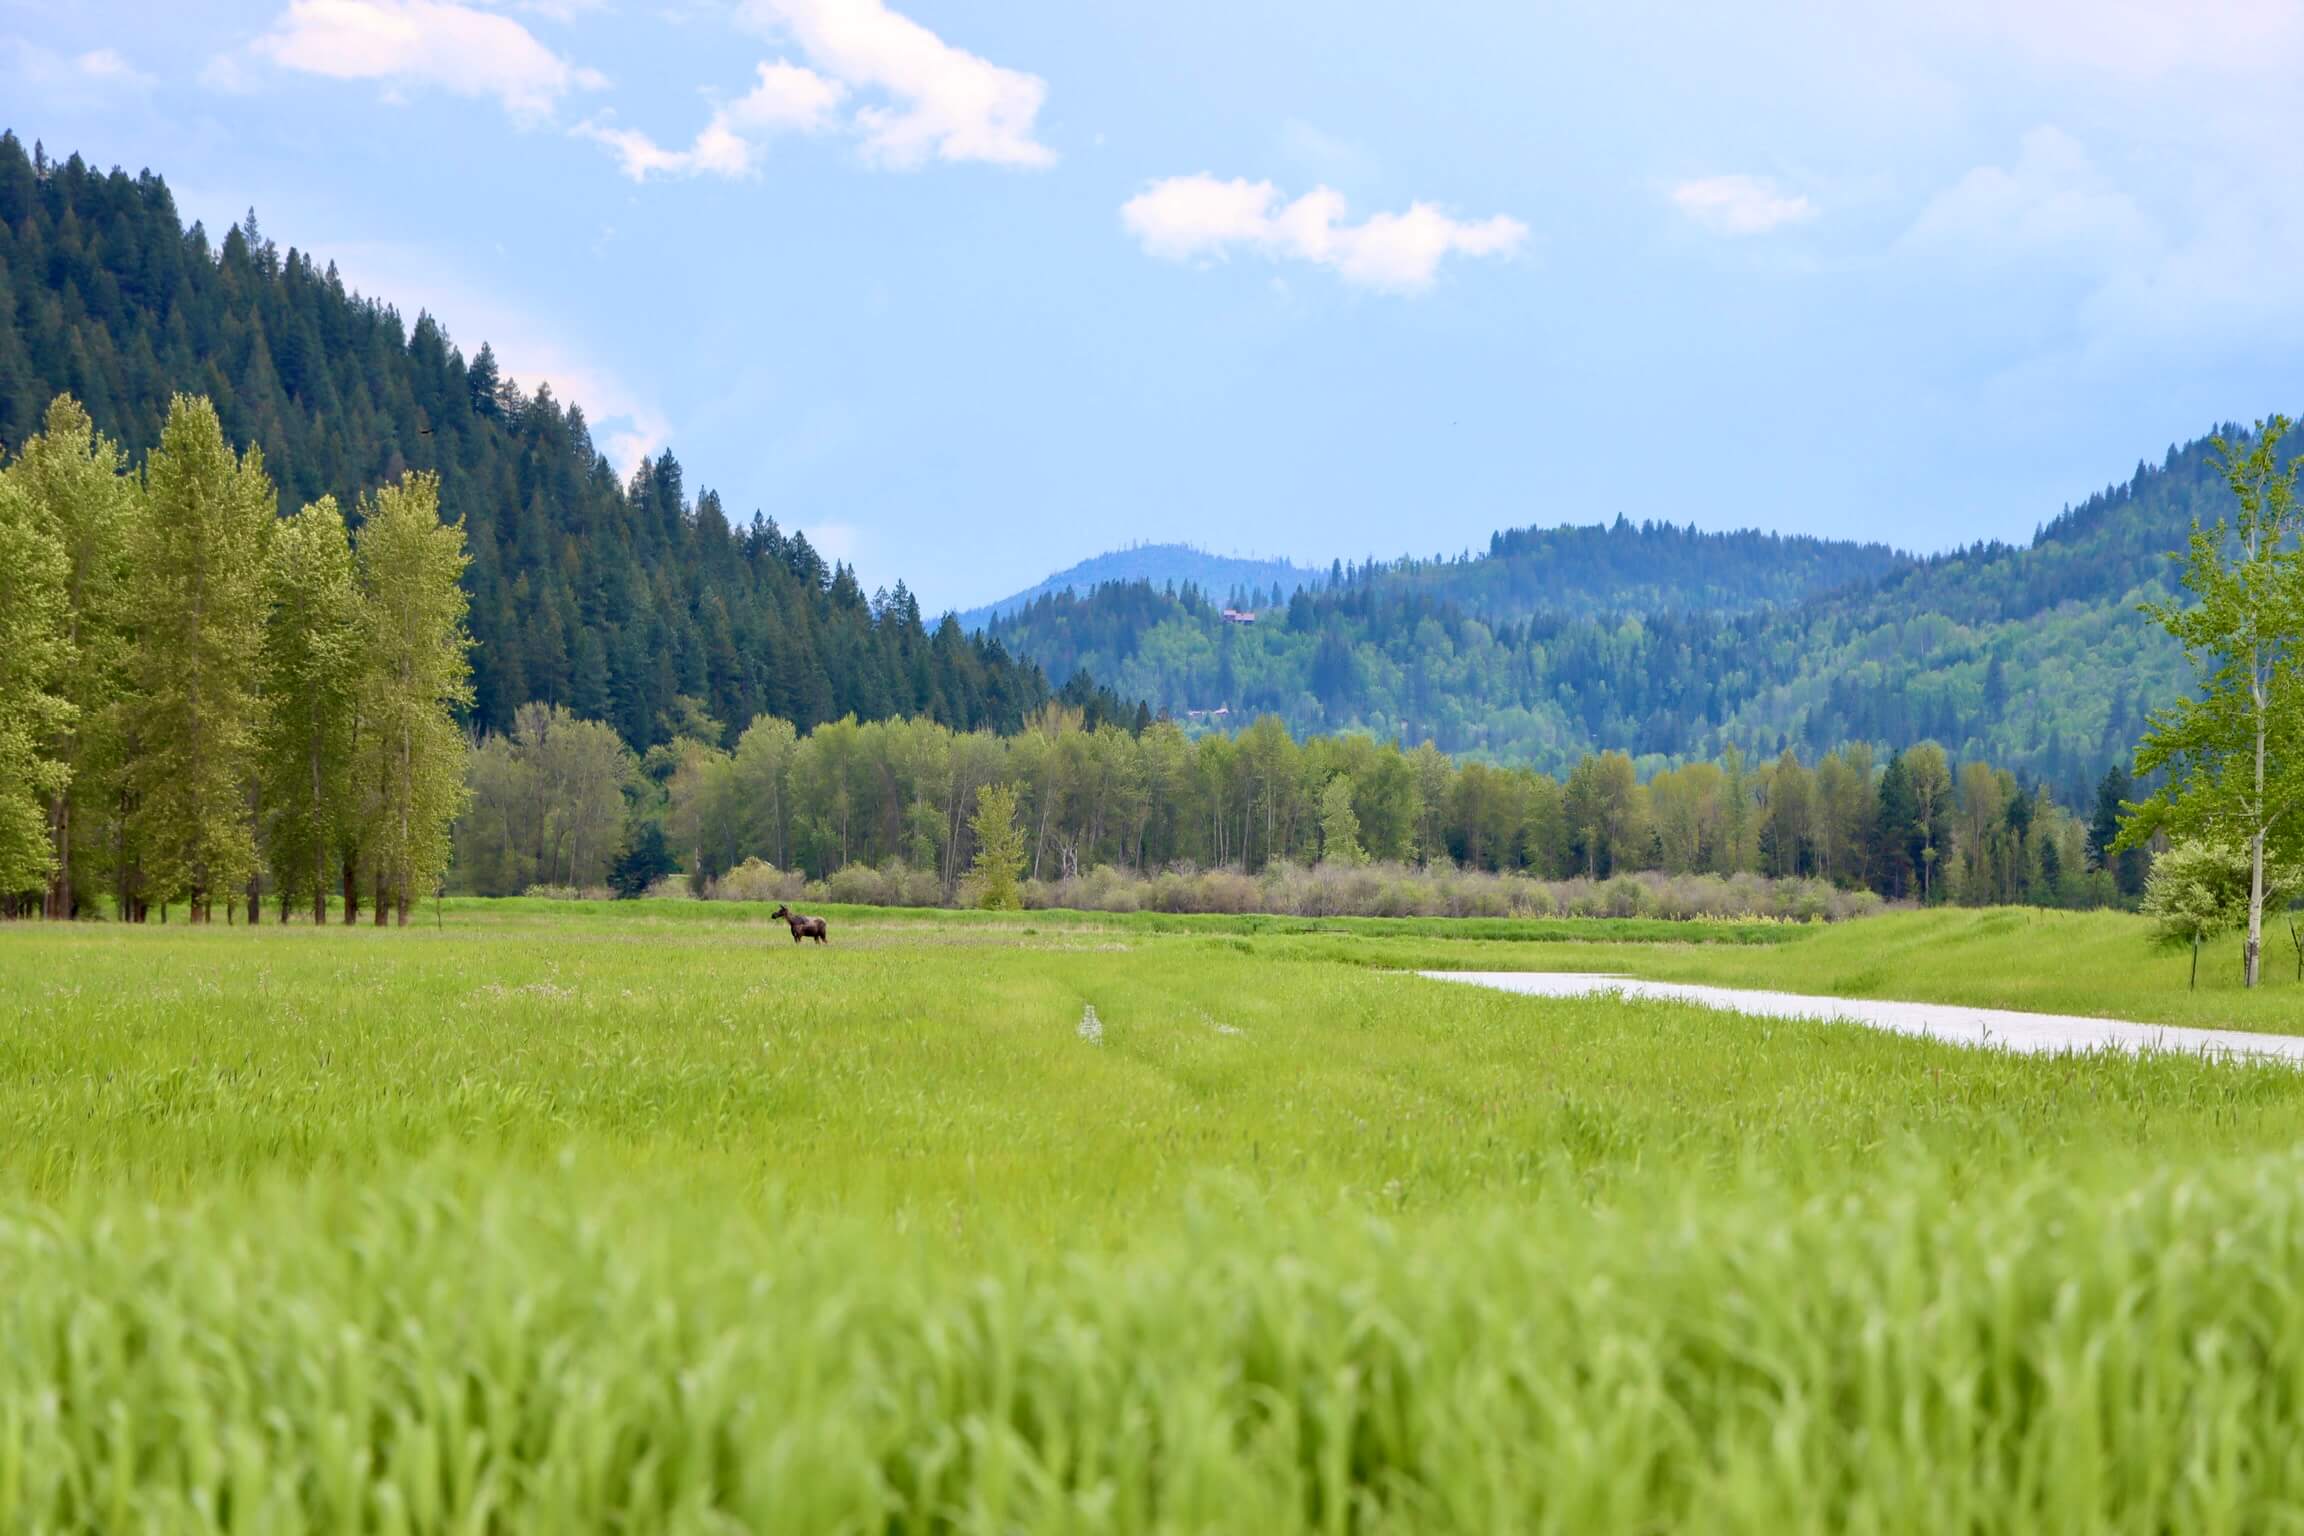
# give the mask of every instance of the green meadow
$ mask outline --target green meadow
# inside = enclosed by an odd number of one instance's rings
[[[449,903],[407,930],[9,925],[0,945],[0,1529],[39,1531],[2259,1531],[2304,1525],[2304,1072],[2170,1056],[2026,1058],[1660,1003],[1522,1000],[1418,979],[1414,967],[1580,969],[2278,1029],[2304,1023],[2304,985],[2243,998],[2211,955],[2198,994],[2132,918],[2015,913],[1899,914],[1828,928],[834,912],[828,948],[731,904]]]

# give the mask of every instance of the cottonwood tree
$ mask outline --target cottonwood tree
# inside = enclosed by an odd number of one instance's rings
[[[1026,862],[1025,835],[1017,821],[1018,792],[1013,784],[987,784],[978,789],[976,810],[969,823],[977,846],[970,870],[976,906],[990,910],[1012,910],[1021,906],[1019,884]]]
[[[268,863],[279,890],[283,918],[296,895],[308,897],[315,925],[326,922],[330,859],[338,853],[355,810],[353,764],[365,630],[353,553],[340,510],[332,497],[324,497],[278,525],[269,552],[266,587],[269,613],[264,652],[264,681],[268,705],[262,740],[260,771]]]
[[[128,671],[135,727],[127,778],[133,798],[128,823],[148,895],[189,900],[194,922],[207,921],[214,898],[248,883],[259,867],[249,805],[262,715],[260,681],[265,613],[266,554],[276,518],[276,497],[256,446],[235,457],[207,399],[178,395],[147,467],[144,509],[130,541],[132,573],[127,604],[136,640]]]
[[[126,574],[126,542],[135,508],[136,483],[123,473],[125,460],[117,444],[97,433],[86,411],[68,394],[51,401],[42,432],[28,441],[6,475],[29,496],[31,510],[64,559],[62,640],[67,658],[59,691],[72,712],[48,743],[48,753],[70,777],[51,792],[47,813],[54,862],[43,909],[50,918],[70,918],[95,868],[101,838],[75,839],[81,828],[101,822],[116,792],[112,773],[119,761],[111,742],[124,660],[120,605]]]
[[[51,753],[51,744],[70,727],[75,711],[62,691],[71,653],[67,640],[66,557],[24,484],[12,473],[0,479],[0,896],[12,909],[19,896],[46,885],[55,866],[48,830],[47,805],[69,785],[69,766]]]
[[[603,883],[624,839],[627,787],[637,779],[637,762],[612,727],[601,722],[581,720],[560,706],[532,703],[519,708],[510,733],[486,737],[468,756],[471,798],[456,831],[456,864],[464,887],[483,895],[515,895],[536,884],[556,884],[582,889]]]
[[[2236,506],[2236,516],[2204,528],[2195,518],[2180,578],[2195,602],[2148,602],[2143,609],[2177,640],[2203,675],[2200,695],[2154,712],[2136,757],[2139,774],[2165,771],[2164,785],[2129,816],[2116,847],[2137,848],[2157,829],[2187,838],[2234,842],[2246,847],[2251,866],[2244,951],[2246,986],[2259,982],[2267,860],[2296,838],[2295,814],[2304,792],[2304,563],[2298,554],[2297,461],[2281,466],[2278,447],[2293,423],[2277,414],[2259,424],[2247,453],[2239,454],[2219,436],[2215,441]]]
[[[367,809],[366,855],[370,863],[380,926],[390,905],[405,926],[413,899],[435,887],[450,861],[452,827],[465,802],[464,746],[454,713],[471,702],[467,600],[460,582],[467,560],[463,523],[440,521],[436,474],[410,474],[364,501],[356,564],[362,603],[361,782],[374,797]]]

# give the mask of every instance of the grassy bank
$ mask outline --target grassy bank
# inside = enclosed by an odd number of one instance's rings
[[[1839,1027],[1597,999],[1534,1003],[1388,974],[1385,965],[1585,954],[1578,945],[1424,932],[1287,932],[845,913],[833,947],[795,949],[781,928],[659,903],[578,912],[449,904],[437,929],[0,928],[0,1529],[76,1530],[1929,1530],[2272,1529],[2303,1507],[2293,1383],[2304,1379],[2304,1072],[2176,1058],[2012,1058]],[[1590,945],[1609,967],[1803,962],[1821,939],[1905,931],[1896,916],[1764,946]]]
[[[2193,1026],[2304,1034],[2304,987],[2283,917],[2267,921],[2263,987],[2252,994],[2242,986],[2241,940],[2230,935],[2203,948],[2197,991],[2189,989],[2190,953],[2153,947],[2143,918],[2116,912],[2063,912],[2011,908],[1890,913],[1852,925],[1794,927],[1789,941],[1762,951],[1738,952],[1693,945],[1653,947],[1574,943],[1513,953],[1502,968],[1604,971],[1657,979],[1772,988],[1823,995],[1935,1001]]]

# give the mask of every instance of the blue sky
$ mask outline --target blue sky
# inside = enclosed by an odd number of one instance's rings
[[[904,577],[934,606],[985,601],[1104,548],[1155,538],[1307,560],[1479,548],[1494,527],[1627,516],[1878,538],[1921,549],[2029,532],[2057,509],[2219,420],[2304,407],[2304,202],[2294,195],[2295,146],[2304,140],[2304,2],[2083,0],[1544,5],[868,0],[264,0],[166,8],[104,0],[0,0],[0,120],[55,152],[159,171],[214,229],[253,205],[271,237],[336,260],[349,279],[582,403],[618,460],[666,444],[740,515],[759,507],[857,564],[868,586]]]

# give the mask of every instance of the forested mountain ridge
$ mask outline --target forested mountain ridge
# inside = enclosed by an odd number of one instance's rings
[[[1388,586],[1453,600],[1484,619],[1692,610],[1735,612],[1780,605],[1879,580],[1911,566],[1912,558],[1885,545],[1742,530],[1717,534],[1666,524],[1634,525],[1620,515],[1613,524],[1532,526],[1495,532],[1484,555],[1364,562]],[[1083,597],[1106,585],[1144,582],[1156,589],[1194,587],[1212,601],[1256,610],[1284,603],[1299,589],[1321,590],[1361,579],[1361,565],[1335,560],[1325,572],[1290,563],[1211,555],[1185,544],[1154,544],[1114,551],[1078,563],[1019,593],[958,615],[971,632],[1066,591]]]
[[[2162,462],[2062,513],[2027,545],[1989,544],[1893,565],[1873,580],[1747,613],[1665,608],[1604,614],[1557,610],[1482,612],[1477,594],[1509,587],[1477,559],[1432,569],[1359,568],[1246,626],[1223,624],[1205,594],[1136,584],[1041,600],[988,633],[1054,671],[1084,666],[1122,692],[1188,718],[1239,720],[1270,710],[1301,731],[1352,729],[1560,770],[1587,751],[1622,748],[1658,764],[1735,747],[1771,755],[1788,744],[1816,753],[1852,739],[1891,746],[1934,737],[1960,757],[1988,757],[2076,797],[2105,766],[2126,759],[2149,702],[2167,698],[2187,680],[2181,652],[2135,611],[2143,598],[2164,594],[2192,517],[2213,523],[2229,499],[2206,439],[2169,449]],[[1610,535],[1656,542],[1658,531],[1620,525]]]
[[[1260,606],[1276,588],[1284,596],[1302,586],[1319,584],[1326,574],[1283,560],[1217,555],[1183,543],[1152,543],[1111,551],[1079,562],[1022,591],[957,615],[964,629],[974,632],[996,617],[1009,615],[1045,595],[1067,590],[1084,593],[1111,582],[1147,581],[1157,586],[1192,584],[1223,599],[1237,592],[1250,607]]]
[[[689,491],[684,470],[669,451],[643,464],[627,484],[595,450],[581,409],[500,377],[488,347],[467,361],[429,316],[408,327],[388,304],[349,292],[332,266],[263,239],[252,216],[212,247],[200,225],[184,228],[167,185],[155,174],[98,173],[75,156],[58,164],[0,133],[0,446],[24,444],[55,395],[69,391],[136,458],[154,446],[174,392],[208,395],[231,442],[260,444],[285,512],[330,492],[350,508],[359,490],[415,470],[439,470],[441,510],[468,528],[476,725],[502,731],[521,703],[541,699],[611,723],[637,747],[663,741],[685,695],[733,730],[761,713],[809,724],[845,716],[923,715],[956,726],[1013,729],[1050,695],[1043,673],[948,621],[930,632],[906,588],[867,596],[851,573],[759,515],[738,526],[711,490]],[[1100,715],[1116,702],[1077,682],[1070,692]]]
[[[1530,526],[1494,533],[1485,555],[1452,560],[1400,561],[1382,569],[1381,580],[1396,588],[1421,592],[1456,603],[1484,620],[1521,619],[1541,614],[1576,617],[1686,611],[1737,613],[1798,602],[1846,588],[1868,585],[1908,568],[1912,558],[1886,545],[1744,530],[1712,533],[1662,522],[1635,524],[1620,515],[1611,524]],[[1337,571],[1338,584],[1353,573]]]

